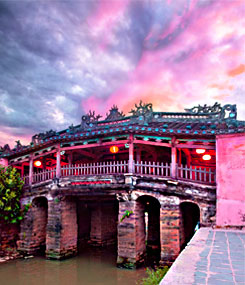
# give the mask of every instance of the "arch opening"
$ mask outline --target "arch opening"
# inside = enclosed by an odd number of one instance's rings
[[[141,243],[144,243],[145,251],[146,252],[145,263],[146,265],[151,266],[158,265],[160,260],[160,253],[161,249],[160,242],[160,205],[159,201],[155,198],[147,195],[143,195],[137,199],[138,209],[139,207],[138,227],[139,231],[138,236],[141,236]]]
[[[48,216],[48,202],[46,198],[44,197],[38,197],[34,199],[33,198],[32,204],[33,224],[33,229],[32,233],[37,249],[38,254],[43,255],[45,254],[46,246],[46,231]]]
[[[78,233],[77,237],[78,253],[82,254],[86,251],[94,252],[98,254],[98,248],[107,247],[109,251],[112,251],[114,255],[114,259],[116,259],[117,230],[118,212],[118,202],[114,196],[114,198],[108,197],[102,197],[98,196],[91,199],[86,199],[82,197],[76,201],[77,207],[77,217]]]
[[[181,250],[185,248],[185,247],[192,237],[199,226],[200,222],[200,210],[198,205],[194,203],[190,202],[184,202],[180,204],[180,212],[181,216],[180,223],[180,238]]]

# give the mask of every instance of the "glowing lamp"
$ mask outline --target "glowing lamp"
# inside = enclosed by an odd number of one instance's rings
[[[204,155],[203,155],[202,159],[206,161],[211,160],[211,155],[207,154],[206,154]]]
[[[198,154],[202,154],[205,153],[205,149],[196,149],[196,153]]]
[[[42,165],[41,161],[38,160],[34,162],[34,166],[39,167]]]
[[[110,148],[110,152],[113,153],[117,153],[119,150],[120,149],[116,146],[111,146]]]

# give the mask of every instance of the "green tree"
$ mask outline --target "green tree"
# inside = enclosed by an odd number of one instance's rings
[[[20,203],[20,199],[24,182],[21,180],[20,175],[15,168],[10,167],[6,167],[0,166],[0,219],[5,221],[7,223],[17,223],[23,219],[23,217],[28,210],[30,206],[29,204],[25,205],[21,209]]]

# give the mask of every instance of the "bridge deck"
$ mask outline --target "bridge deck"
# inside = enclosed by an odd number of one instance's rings
[[[201,228],[197,232],[184,250],[183,250],[159,285],[196,284],[245,284],[245,231],[233,230],[214,230],[210,228]]]

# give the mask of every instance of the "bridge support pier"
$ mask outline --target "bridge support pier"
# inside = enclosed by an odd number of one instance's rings
[[[166,264],[175,260],[179,254],[180,250],[180,214],[179,205],[172,203],[175,201],[168,201],[167,198],[165,202],[161,202],[160,215],[160,229],[161,251],[161,263]]]
[[[120,267],[131,268],[135,268],[143,262],[146,250],[145,239],[145,232],[144,217],[141,215],[144,215],[143,205],[135,201],[119,201],[119,210],[118,233],[118,250],[117,265]],[[124,215],[130,213],[128,217]],[[125,217],[122,221],[123,215]]]
[[[62,259],[73,256],[77,254],[77,222],[76,201],[68,198],[63,198],[57,197],[48,203],[48,220],[47,229],[46,252],[46,257],[50,259]]]
[[[24,254],[30,255],[34,255],[39,253],[45,249],[46,235],[47,213],[47,199],[44,197],[40,197],[33,200],[32,206],[28,211],[24,219],[21,224],[20,231],[20,239],[17,243],[18,250]]]

